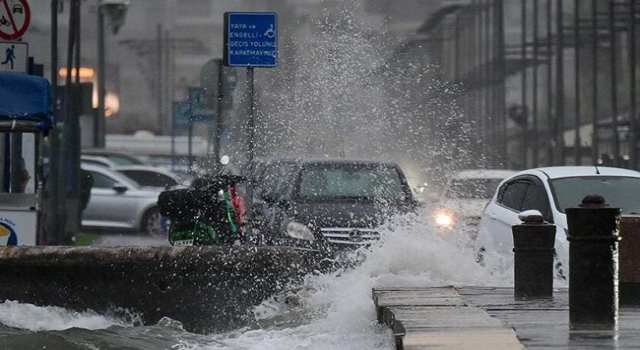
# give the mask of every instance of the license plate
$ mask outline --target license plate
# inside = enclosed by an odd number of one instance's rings
[[[175,246],[194,246],[194,241],[193,239],[190,239],[186,240],[182,240],[174,241],[173,244]]]

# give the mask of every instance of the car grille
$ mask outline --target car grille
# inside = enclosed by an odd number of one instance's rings
[[[364,245],[369,244],[379,239],[380,235],[376,230],[365,228],[322,228],[321,231],[322,236],[330,243],[352,245]]]

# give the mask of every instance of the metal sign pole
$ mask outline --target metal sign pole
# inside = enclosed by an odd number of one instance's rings
[[[248,154],[247,160],[250,165],[253,161],[254,157],[255,143],[255,129],[254,112],[255,108],[254,89],[254,67],[247,67],[247,90],[249,111],[248,116]]]
[[[247,67],[246,84],[247,82],[248,114],[248,122],[247,163],[246,169],[253,169],[255,138],[255,129],[254,112],[255,108],[254,89],[254,67]],[[252,207],[254,192],[253,185],[253,181],[248,181],[247,186],[247,198],[246,209],[247,213],[252,213]],[[253,225],[252,220],[248,220],[247,225],[247,233],[252,236],[253,233]]]
[[[171,124],[171,170],[175,172],[175,163],[176,151],[175,147],[176,129],[176,120],[175,122],[176,117],[175,112],[176,108],[172,105]],[[174,105],[177,102],[173,102]]]
[[[277,14],[273,12],[225,12],[224,31],[224,64],[233,67],[247,67],[246,82],[248,108],[247,133],[247,160],[246,168],[252,171],[255,153],[255,99],[254,76],[254,67],[277,67],[278,49],[278,37]],[[248,180],[246,210],[249,216],[247,231],[248,235],[253,235],[252,208],[253,196],[252,179]],[[248,50],[243,48],[253,48]]]
[[[224,68],[222,60],[218,60],[217,64],[218,68],[218,89],[216,110],[215,131],[215,149],[214,154],[215,158],[216,170],[219,165],[220,160],[222,155],[221,146],[222,130],[223,98],[224,100],[223,84],[224,74],[223,70]]]
[[[94,146],[98,148],[104,148],[106,145],[106,131],[105,108],[105,100],[106,88],[105,83],[106,79],[105,74],[105,38],[104,29],[105,23],[103,10],[101,6],[98,6],[98,19],[97,24],[98,28],[97,51],[97,67],[98,103],[97,120],[94,129]]]
[[[192,151],[193,129],[193,118],[192,114],[188,122],[188,173],[192,175],[193,169],[193,158]]]
[[[51,3],[51,71],[52,99],[54,106],[52,109],[54,126],[49,136],[50,140],[49,164],[48,189],[49,194],[48,196],[47,219],[46,228],[47,233],[46,244],[59,244],[59,233],[60,227],[57,215],[60,194],[58,185],[59,179],[59,153],[60,149],[57,125],[58,118],[57,113],[57,96],[58,92],[57,88],[58,80],[58,0],[52,0]]]

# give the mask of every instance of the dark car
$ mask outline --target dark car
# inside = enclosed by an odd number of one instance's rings
[[[418,205],[412,194],[402,170],[395,164],[372,161],[336,159],[300,160],[289,170],[289,175],[280,177],[280,184],[274,191],[261,195],[271,210],[271,214],[263,226],[264,242],[268,245],[282,245],[322,252],[333,256],[337,252],[366,245],[379,238],[378,227],[395,214],[414,211]]]

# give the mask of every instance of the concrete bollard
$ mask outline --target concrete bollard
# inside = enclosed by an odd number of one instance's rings
[[[634,305],[640,304],[640,215],[623,215],[620,221],[620,235],[622,239],[619,245],[619,298],[621,304]]]
[[[521,218],[525,223],[512,226],[512,231],[514,243],[514,271],[515,275],[514,294],[515,298],[530,297],[552,297],[553,291],[553,274],[554,246],[556,230],[556,226],[545,223],[542,215],[529,215]]]
[[[570,323],[572,327],[583,325],[615,326],[617,324],[618,310],[618,243],[620,239],[618,232],[618,226],[621,209],[609,207],[601,195],[587,195],[578,208],[568,208],[566,212],[569,231],[568,241],[570,242],[569,255],[570,264],[569,291]]]

